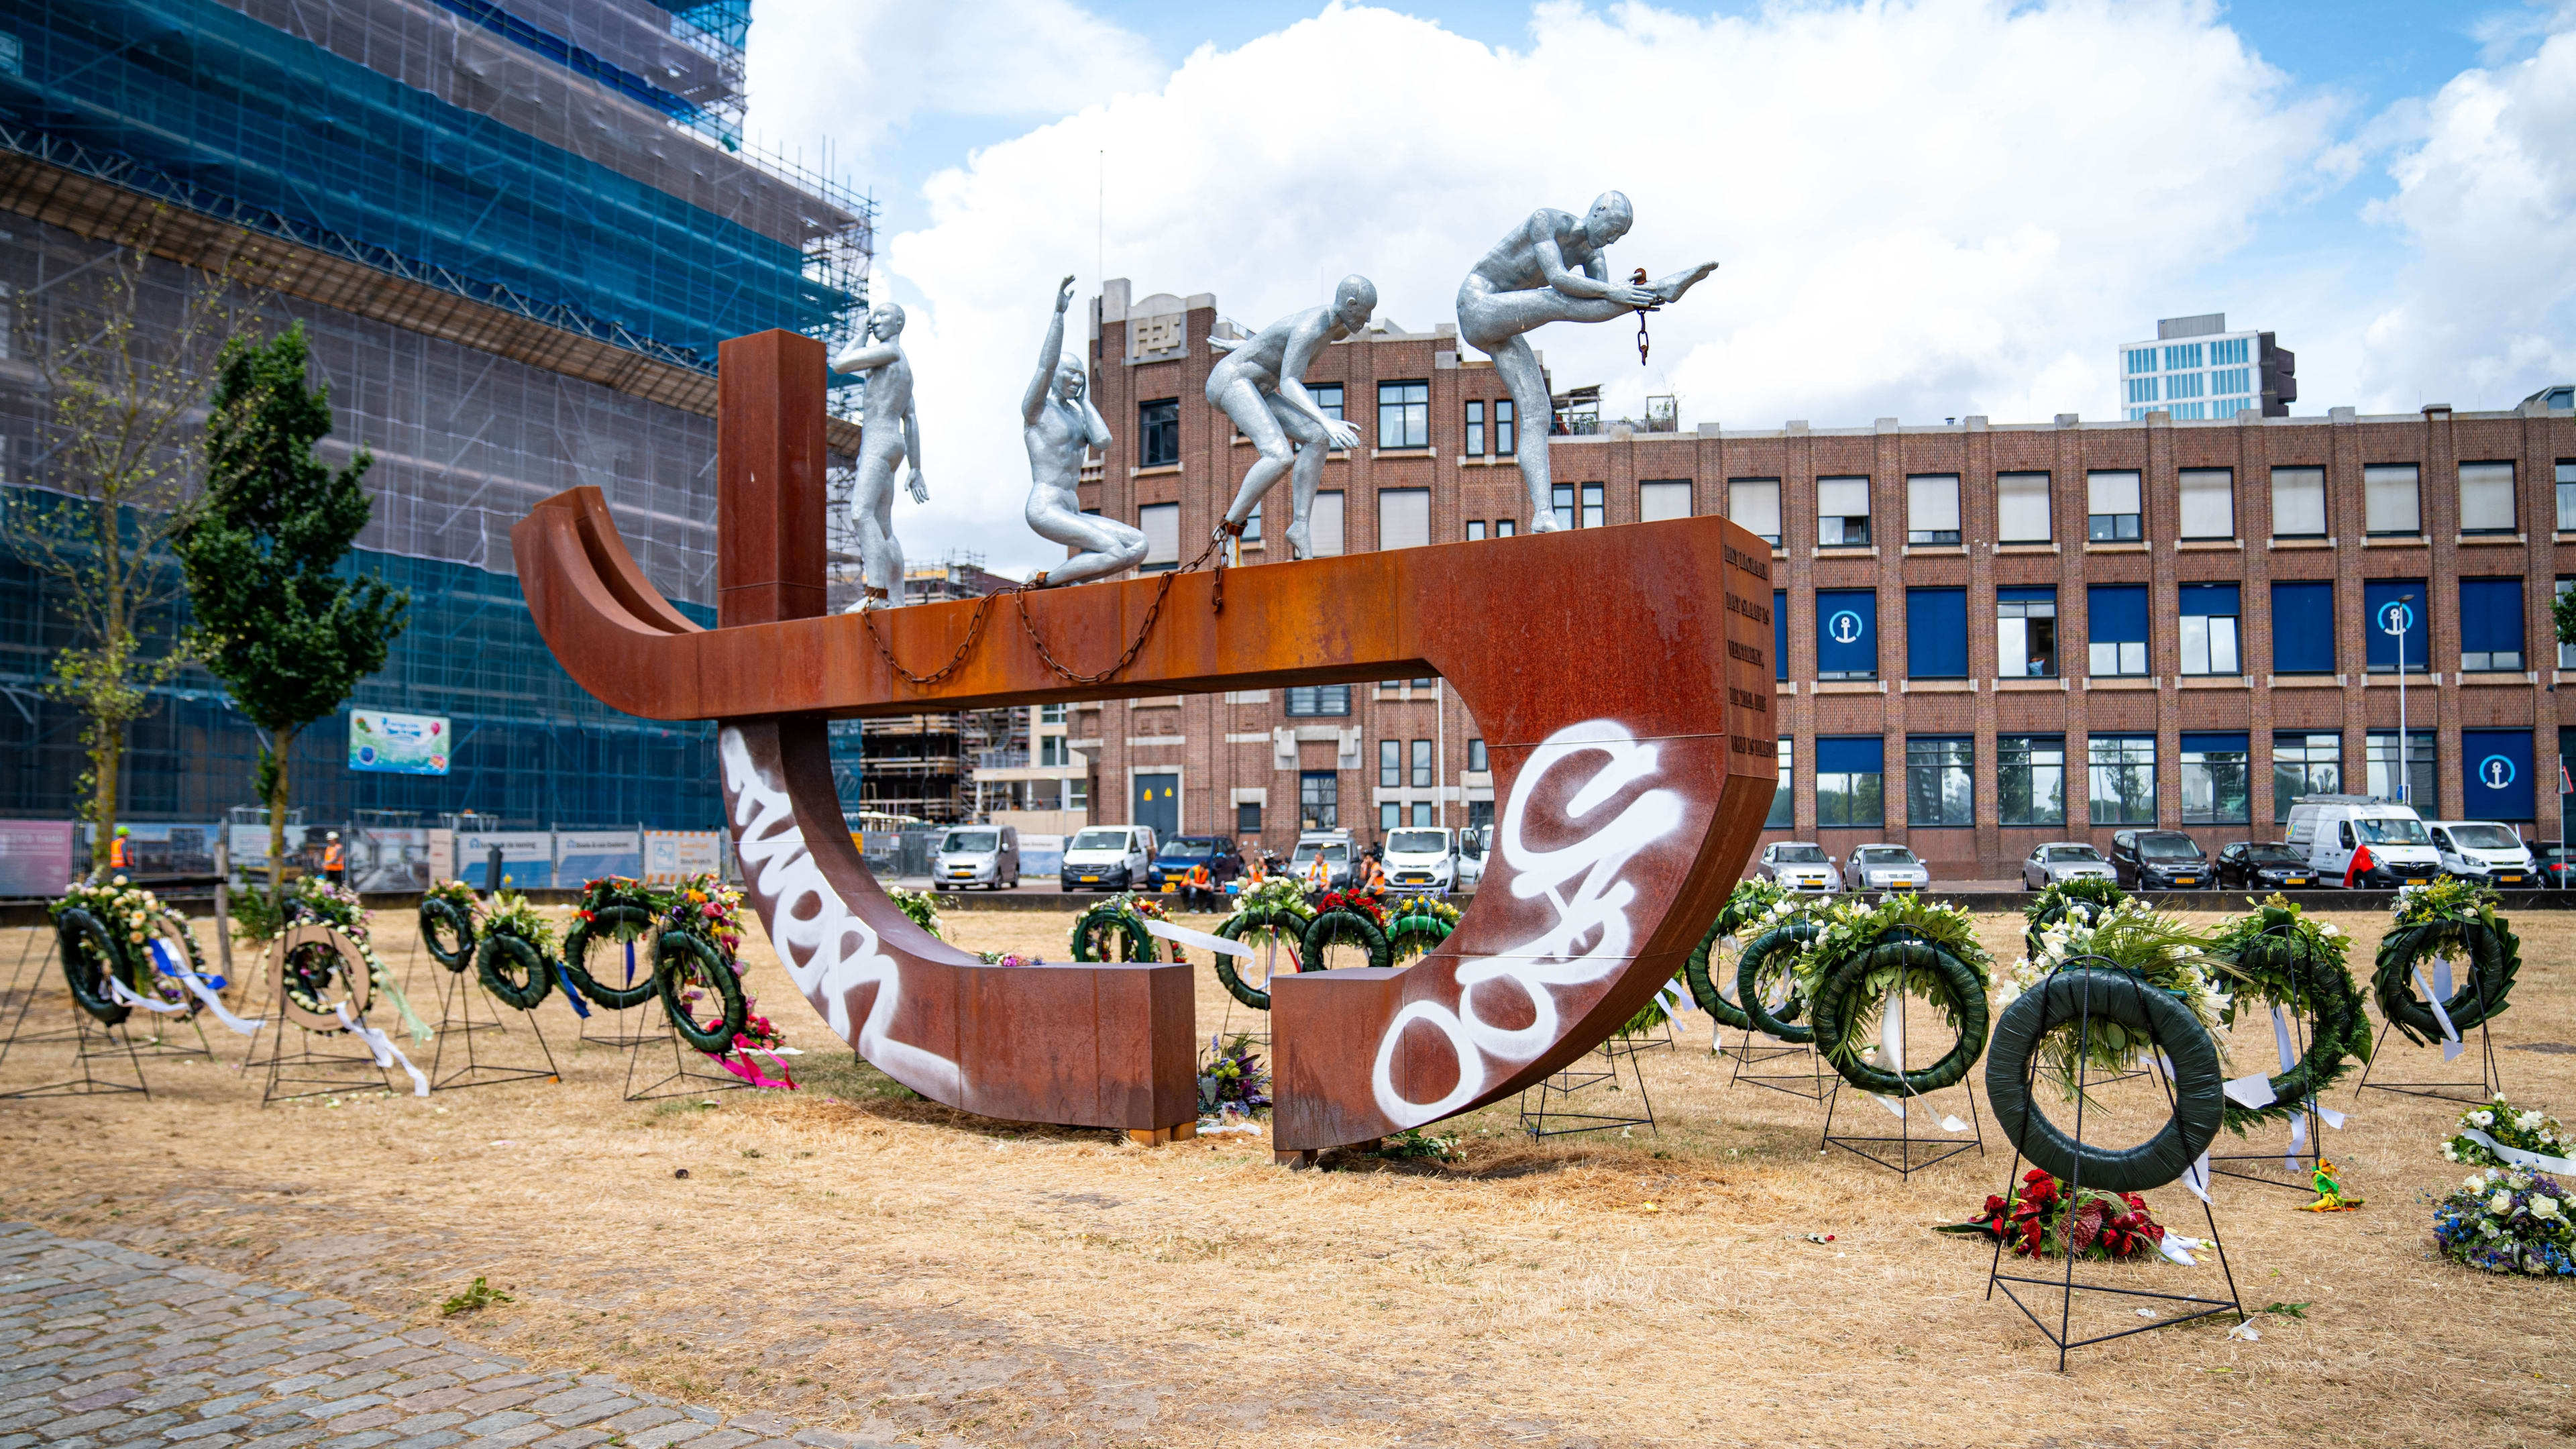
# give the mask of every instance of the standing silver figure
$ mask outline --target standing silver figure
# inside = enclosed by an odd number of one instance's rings
[[[1331,305],[1306,308],[1277,321],[1252,338],[1210,345],[1229,350],[1213,365],[1205,395],[1260,452],[1215,534],[1219,547],[1240,536],[1249,517],[1284,472],[1292,479],[1292,519],[1286,535],[1292,558],[1309,557],[1309,518],[1328,450],[1354,447],[1358,436],[1354,427],[1324,414],[1303,386],[1303,375],[1323,345],[1354,335],[1367,325],[1377,303],[1377,290],[1367,278],[1352,274],[1339,283]]]
[[[1062,564],[1032,576],[1032,586],[1069,584],[1124,571],[1142,562],[1149,548],[1146,536],[1135,527],[1082,511],[1077,487],[1088,448],[1105,448],[1113,439],[1107,424],[1087,396],[1087,378],[1081,362],[1063,359],[1065,314],[1073,294],[1074,277],[1064,278],[1038,364],[1023,400],[1024,440],[1031,466],[1032,486],[1024,518],[1042,538],[1079,550]]]
[[[1549,207],[1538,210],[1479,261],[1463,281],[1456,302],[1461,339],[1490,355],[1513,397],[1518,420],[1516,457],[1531,499],[1533,533],[1558,530],[1551,499],[1548,442],[1553,407],[1543,371],[1524,334],[1552,321],[1608,322],[1672,302],[1718,267],[1711,261],[1646,285],[1610,282],[1603,250],[1628,232],[1633,222],[1633,208],[1623,193],[1603,192],[1582,219]]]
[[[852,506],[862,564],[863,597],[849,611],[897,606],[903,602],[904,559],[890,524],[896,468],[910,461],[909,493],[916,503],[927,502],[927,492],[919,461],[919,432],[914,405],[912,372],[898,340],[907,320],[903,308],[888,302],[872,310],[861,338],[830,365],[834,371],[863,374],[865,381],[861,440]]]

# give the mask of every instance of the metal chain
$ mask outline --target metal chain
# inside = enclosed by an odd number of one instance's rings
[[[863,623],[873,644],[890,669],[917,687],[928,687],[945,679],[961,665],[980,637],[996,594],[988,594],[979,598],[965,638],[950,659],[936,671],[926,675],[911,672],[896,660],[874,623],[875,610],[862,610]]]
[[[915,674],[897,661],[874,623],[875,610],[862,610],[862,620],[874,647],[891,670],[920,689],[940,683],[960,667],[979,639],[994,601],[1004,593],[1010,594],[1024,629],[1042,662],[1056,675],[1072,683],[1088,685],[1107,681],[1128,667],[1149,638],[1173,583],[1183,574],[1196,571],[1215,554],[1215,610],[1222,612],[1224,559],[1214,541],[1186,566],[1163,576],[1141,628],[1114,664],[1100,673],[1084,674],[1070,670],[1053,657],[1029,616],[1025,602],[1028,592],[1043,586],[1046,575],[1042,570],[1028,581],[1004,591],[986,594],[978,600],[966,636],[947,662],[929,674]]]

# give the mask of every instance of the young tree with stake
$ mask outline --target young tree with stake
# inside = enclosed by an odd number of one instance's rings
[[[266,344],[234,342],[221,357],[205,445],[207,473],[201,512],[176,541],[195,611],[197,652],[263,736],[254,781],[270,813],[270,892],[282,885],[290,752],[298,732],[341,707],[358,680],[380,669],[403,626],[409,598],[375,578],[343,576],[336,569],[371,517],[371,503],[359,484],[373,457],[363,447],[350,467],[333,472],[314,456],[313,446],[333,429],[327,391],[307,386],[307,343],[300,323]]]

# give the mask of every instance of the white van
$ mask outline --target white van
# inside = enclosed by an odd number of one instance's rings
[[[1389,885],[1396,890],[1448,892],[1455,889],[1457,874],[1456,848],[1449,829],[1428,827],[1401,827],[1389,832],[1385,840],[1383,864]]]
[[[1019,841],[1016,828],[1007,824],[953,827],[940,839],[931,870],[935,890],[963,889],[979,885],[993,889],[1016,889],[1020,878]]]
[[[1155,832],[1151,827],[1125,825],[1087,827],[1069,839],[1064,847],[1060,872],[1060,888],[1067,893],[1084,888],[1114,891],[1141,889],[1157,847]]]
[[[1472,826],[1460,832],[1458,847],[1455,890],[1472,893],[1480,884],[1487,864],[1487,830]]]
[[[2352,881],[2353,886],[2390,887],[2430,882],[2442,873],[2442,862],[2425,825],[2411,808],[2357,795],[2310,795],[2296,800],[2288,821],[2287,843],[2309,861],[2322,880],[2341,883],[2357,847],[2368,847],[2373,868]]]
[[[2537,865],[2529,847],[2512,827],[2494,822],[2470,821],[2436,821],[2427,825],[2443,869],[2449,874],[2489,886],[2536,887],[2539,883]]]

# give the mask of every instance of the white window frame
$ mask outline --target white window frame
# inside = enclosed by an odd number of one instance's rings
[[[1346,549],[1346,494],[1340,490],[1318,492],[1313,501],[1309,518],[1309,540],[1312,557],[1342,556]]]
[[[2416,464],[2370,465],[2364,468],[2365,532],[2373,536],[2421,536],[2420,471]]]
[[[1431,542],[1431,494],[1428,488],[1389,488],[1379,490],[1379,548],[1385,550],[1424,546]]]
[[[1871,481],[1867,476],[1837,475],[1816,479],[1819,548],[1870,546],[1872,542],[1871,523]],[[1853,529],[1855,519],[1858,523],[1857,538]]]
[[[1958,476],[1954,474],[1927,474],[1908,476],[1907,542],[1912,545],[1933,546],[1959,545],[1963,540]]]
[[[2510,461],[2465,463],[2459,464],[2460,530],[2463,535],[2504,535],[2518,532],[2514,466]]]
[[[2326,470],[2322,467],[2280,466],[2272,469],[2272,536],[2276,538],[2326,537],[2330,529],[2325,483]],[[2284,526],[2314,524],[2313,528]]]
[[[2095,470],[2087,473],[2087,542],[2135,542],[2144,540],[2142,474],[2132,470]],[[2120,519],[2129,520],[2128,531],[2121,531]],[[2109,520],[2107,526],[2096,520]]]
[[[2186,469],[2179,471],[2178,539],[2232,539],[2236,537],[2233,473],[2231,469]]]
[[[1143,571],[1163,571],[1176,568],[1179,563],[1180,503],[1142,504],[1138,509],[1138,528],[1146,535],[1147,551],[1139,567]]]
[[[1689,480],[1656,479],[1641,481],[1639,485],[1639,521],[1650,522],[1691,517],[1693,512],[1693,486]]]
[[[1732,479],[1728,486],[1728,516],[1739,525],[1769,541],[1775,548],[1783,545],[1781,498],[1781,485],[1778,479]]]

